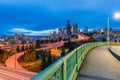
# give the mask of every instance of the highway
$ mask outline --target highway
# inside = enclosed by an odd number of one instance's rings
[[[41,47],[41,48],[35,50],[42,50],[46,49],[57,48],[63,46],[64,42],[63,40],[62,42],[50,43],[46,44],[42,44]]]
[[[86,57],[83,63],[78,76],[78,80],[120,80],[120,62],[117,60],[115,58],[108,50],[106,46],[101,46],[103,47],[98,47],[90,51]]]
[[[37,74],[32,72],[27,71],[23,71],[15,69],[4,67],[1,66],[0,69],[0,80],[30,80],[30,78],[34,76],[35,75]]]
[[[25,52],[22,52],[18,53],[12,56],[6,60],[6,66],[12,68],[19,69],[20,70],[24,70],[25,72],[25,69],[19,65],[18,61],[17,61],[19,57],[23,55],[24,53]]]
[[[8,67],[1,67],[0,70],[0,80],[28,80],[33,76],[37,74],[32,72],[27,71],[22,67],[21,67],[17,61],[19,57],[23,55],[24,53],[25,52],[22,52],[18,53],[12,56],[6,60],[6,66]],[[42,48],[38,49],[35,50],[41,50],[55,48],[60,47],[65,43],[61,42],[57,42],[57,43],[48,44],[44,45],[42,45]]]
[[[22,52],[18,53],[10,57],[6,60],[6,66],[8,67],[17,69],[25,71],[25,69],[19,65],[18,61],[17,63],[18,58],[22,56],[24,53],[25,52]],[[64,42],[59,42],[55,43],[51,43],[43,45],[42,46],[41,48],[35,50],[38,50],[36,51],[41,50],[54,48],[57,48],[63,46]]]

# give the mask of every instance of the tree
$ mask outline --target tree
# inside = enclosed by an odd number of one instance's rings
[[[34,51],[35,51],[35,46],[33,45],[31,45],[31,50]]]
[[[53,61],[52,59],[53,63],[56,59],[56,56],[54,54],[53,57]]]
[[[29,50],[31,50],[31,43],[29,46]]]
[[[32,62],[36,60],[37,57],[36,56],[35,51],[32,51],[30,54],[30,61],[32,61]]]
[[[45,51],[43,51],[42,56],[42,63],[41,64],[42,70],[46,68],[47,66],[47,62],[46,58]]]
[[[52,62],[52,57],[50,49],[48,52],[48,64],[49,66]]]
[[[25,62],[29,62],[30,59],[29,56],[28,52],[25,52],[23,57],[24,61]]]
[[[7,51],[4,51],[3,55],[2,56],[2,62],[4,63],[6,61],[7,57]]]
[[[91,37],[89,41],[90,42],[97,42],[97,40],[92,37]]]
[[[105,37],[104,39],[103,37],[102,42],[106,42],[107,41]]]
[[[61,56],[63,56],[67,53],[65,53],[65,49],[62,49]]]
[[[25,51],[29,50],[28,46],[26,46],[25,50],[27,50]]]
[[[5,50],[0,49],[0,53],[1,55],[4,51]]]
[[[40,41],[38,40],[36,40],[36,48],[40,48]]]
[[[24,44],[21,49],[21,51],[25,51],[25,49]]]
[[[19,52],[21,51],[19,46],[17,46],[16,51]]]
[[[58,39],[59,43],[62,39],[60,36]]]

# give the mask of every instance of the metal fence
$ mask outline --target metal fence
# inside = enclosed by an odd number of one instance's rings
[[[76,80],[77,78],[77,76],[79,72],[79,70],[87,53],[92,49],[98,46],[107,45],[107,44],[105,41],[104,43],[100,42],[91,42],[93,43],[88,43],[81,46],[75,49],[63,57],[60,58],[51,65],[46,68],[46,69],[39,73],[35,76],[32,78],[30,79],[33,80]],[[111,42],[108,44],[119,44],[117,43]]]

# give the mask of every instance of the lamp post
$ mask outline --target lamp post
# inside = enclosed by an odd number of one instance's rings
[[[109,34],[110,22],[110,17],[108,17],[107,24],[107,45],[109,49],[109,41],[110,39]]]
[[[107,45],[109,49],[109,44],[110,38],[109,34],[110,28],[110,17],[108,17],[107,22]],[[120,12],[115,12],[113,17],[115,18],[113,19],[119,20],[120,18]]]

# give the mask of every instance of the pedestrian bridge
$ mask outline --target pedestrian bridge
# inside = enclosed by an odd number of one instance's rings
[[[107,47],[105,46],[109,43],[92,42],[94,43],[88,43],[81,46],[75,49],[74,50],[63,57],[59,58],[58,60],[41,72],[32,78],[30,79],[33,80],[119,80],[120,78],[120,65],[119,60],[117,63],[117,60],[111,55],[113,54],[109,54],[110,52],[108,50],[108,45]],[[112,45],[116,44],[114,45],[120,44],[118,43],[111,42],[108,44]],[[91,53],[93,54],[88,54]],[[96,47],[98,48],[95,48]],[[93,49],[94,48],[96,49]],[[86,55],[87,54],[89,55]]]

